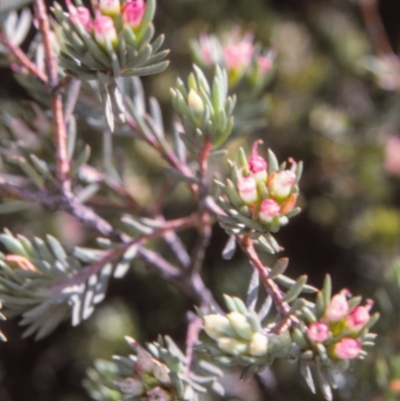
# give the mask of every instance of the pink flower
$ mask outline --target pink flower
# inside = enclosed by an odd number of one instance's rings
[[[96,40],[99,44],[104,46],[108,40],[113,44],[115,44],[117,40],[117,33],[115,28],[113,19],[109,16],[97,15],[95,19],[93,24],[94,30],[94,35]]]
[[[243,69],[249,66],[251,62],[254,51],[254,46],[250,41],[244,40],[237,43],[230,44],[226,45],[223,49],[224,59],[226,67],[230,70]]]
[[[250,170],[253,175],[254,178],[258,181],[265,181],[267,177],[267,163],[264,158],[258,155],[258,151],[257,150],[258,144],[262,143],[263,142],[259,140],[254,142],[252,150],[252,154],[250,157],[248,161]]]
[[[82,25],[86,30],[91,31],[93,28],[93,26],[91,14],[88,8],[80,6],[81,7],[76,7],[71,4],[68,4],[68,7],[71,21],[75,24],[78,23],[82,24]]]
[[[239,179],[238,186],[238,190],[239,194],[242,199],[246,204],[250,204],[255,202],[259,199],[258,198],[257,184],[253,177],[242,177]]]
[[[360,331],[370,319],[370,315],[369,312],[373,305],[373,300],[367,300],[366,306],[359,306],[354,309],[346,319],[346,328],[351,332],[356,333]]]
[[[385,151],[384,166],[387,172],[393,174],[400,175],[400,140],[397,136],[391,135],[388,139],[385,145]]]
[[[146,8],[146,3],[142,0],[133,0],[125,3],[122,7],[122,17],[124,22],[133,29],[137,29],[140,25]]]
[[[294,172],[290,170],[280,171],[271,173],[269,177],[268,183],[268,187],[271,193],[271,195],[279,199],[283,199],[289,196],[293,186],[296,181],[296,176]]]
[[[349,307],[346,296],[350,293],[347,289],[343,289],[340,293],[333,296],[327,308],[326,307],[325,315],[328,320],[332,322],[336,322],[343,319],[348,315],[349,311]]]
[[[259,69],[261,73],[261,75],[265,75],[268,71],[270,71],[273,65],[273,61],[271,57],[269,56],[262,56],[257,59],[257,64]]]
[[[346,360],[347,359],[352,359],[356,358],[359,354],[361,350],[361,346],[359,342],[357,340],[350,338],[344,338],[341,340],[333,346],[333,355],[338,358]]]
[[[118,0],[99,0],[99,6],[101,13],[107,15],[114,16],[120,12],[120,1]]]
[[[259,217],[262,222],[266,223],[270,223],[273,219],[276,216],[280,214],[280,206],[272,199],[266,199],[261,203]]]
[[[201,33],[199,40],[199,47],[201,58],[202,63],[207,66],[210,66],[214,64],[218,64],[220,60],[219,59],[220,48],[220,44],[218,40],[215,36],[206,34],[207,33]]]
[[[154,361],[150,353],[144,349],[140,347],[138,350],[136,363],[135,367],[137,371],[142,372],[148,372],[153,370],[154,366]]]
[[[254,52],[253,35],[249,32],[243,35],[238,28],[235,28],[230,31],[224,46],[223,47],[223,54],[225,65],[228,70],[232,70],[243,69],[247,68],[251,63]]]
[[[317,322],[312,322],[307,331],[307,336],[308,334],[309,339],[315,343],[319,343],[323,342],[328,338],[329,334],[329,329],[327,325],[323,323]]]

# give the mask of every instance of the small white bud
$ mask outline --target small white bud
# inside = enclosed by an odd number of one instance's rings
[[[199,95],[192,89],[190,89],[188,96],[188,104],[191,109],[197,113],[202,113],[204,110],[204,105],[203,101]]]
[[[254,333],[251,340],[249,347],[250,354],[253,356],[262,356],[266,354],[268,350],[268,337],[261,333]]]
[[[234,329],[238,336],[243,339],[249,341],[252,337],[254,332],[251,326],[244,315],[238,312],[232,312],[227,315],[227,317],[231,325]]]
[[[204,323],[204,329],[207,334],[213,339],[217,341],[221,336],[229,336],[234,337],[235,333],[231,326],[231,325],[227,317],[217,314],[211,314],[203,317]]]
[[[248,345],[240,341],[233,338],[227,337],[220,337],[218,340],[218,345],[220,349],[228,354],[233,355],[245,354],[248,353]]]
[[[153,369],[153,373],[156,379],[165,384],[170,383],[171,381],[169,376],[169,372],[170,370],[166,365],[159,363],[161,364],[155,364],[154,368]]]

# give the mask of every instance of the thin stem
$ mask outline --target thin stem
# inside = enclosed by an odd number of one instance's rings
[[[189,178],[193,178],[193,174],[188,166],[182,163],[173,152],[165,150],[165,147],[161,146],[158,140],[154,136],[149,134],[145,135],[140,129],[131,116],[127,115],[126,120],[128,124],[132,128],[138,133],[143,140],[160,153],[165,160],[173,167]],[[198,189],[197,185],[193,184],[192,183],[191,188],[193,193],[197,195]]]
[[[210,215],[204,203],[204,199],[207,197],[208,193],[207,171],[208,169],[208,158],[212,148],[212,142],[206,137],[203,149],[200,153],[198,162],[199,166],[198,174],[199,182],[199,208],[198,210],[199,218],[202,223],[198,230],[199,236],[196,243],[192,257],[192,265],[191,267],[192,271],[196,272],[200,271],[204,261],[207,247],[209,245],[212,233],[212,223]]]
[[[394,53],[391,45],[388,38],[380,15],[378,7],[377,0],[358,0],[362,15],[365,25],[370,37],[372,45],[374,49],[376,55],[379,57],[391,56],[396,57]]]
[[[194,352],[194,348],[198,340],[198,338],[203,326],[201,318],[192,312],[188,312],[188,317],[190,321],[188,326],[186,340],[186,353],[185,351],[186,359],[186,364],[185,368],[187,373],[190,372],[193,359]]]
[[[21,49],[20,47],[9,41],[4,32],[0,32],[0,40],[3,45],[12,53],[17,60],[20,66],[25,67],[29,73],[38,78],[43,82],[46,83],[48,82],[48,78],[26,55]]]
[[[48,78],[48,87],[51,98],[51,105],[53,116],[53,121],[55,132],[54,140],[56,151],[57,164],[56,162],[57,178],[62,186],[62,190],[66,191],[70,190],[70,184],[69,175],[70,169],[67,148],[67,135],[63,112],[62,98],[60,93],[54,90],[58,84],[58,75],[57,58],[51,44],[52,38],[52,33],[50,29],[46,6],[44,0],[34,0],[35,11],[43,41],[45,57],[45,65]]]
[[[261,280],[268,293],[272,298],[277,309],[281,317],[281,321],[274,327],[273,332],[279,333],[290,327],[297,319],[292,315],[289,314],[291,308],[289,304],[282,300],[283,295],[277,284],[273,280],[268,277],[269,273],[269,269],[262,263],[254,247],[252,239],[248,236],[238,237],[238,242],[249,261],[250,265],[258,272]]]

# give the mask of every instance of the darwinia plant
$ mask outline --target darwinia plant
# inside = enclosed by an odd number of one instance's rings
[[[277,254],[283,250],[273,236],[301,210],[297,205],[303,163],[290,159],[280,164],[271,149],[263,158],[262,140],[255,141],[250,156],[241,148],[235,161],[220,162],[229,172],[215,180],[210,178],[210,158],[225,153],[223,147],[246,120],[241,112],[235,113],[236,98],[240,109],[245,103],[258,112],[246,116],[255,122],[263,108],[263,92],[274,67],[274,52],[263,50],[253,43],[253,34],[236,28],[221,38],[203,33],[192,46],[197,63],[185,84],[180,78],[171,92],[172,103],[176,114],[170,137],[165,131],[159,103],[152,97],[148,113],[139,76],[158,74],[167,67],[166,50],[161,50],[163,36],[154,39],[155,0],[95,0],[89,8],[78,2],[66,2],[66,9],[56,2],[48,12],[43,0],[34,0],[35,20],[38,31],[28,52],[24,53],[20,46],[31,26],[32,15],[28,9],[18,12],[8,9],[1,26],[1,52],[17,79],[38,101],[32,109],[36,117],[30,125],[36,132],[32,147],[25,143],[29,123],[3,113],[0,186],[3,196],[2,213],[21,211],[33,204],[69,213],[98,233],[97,248],[68,247],[52,236],[28,238],[5,229],[0,238],[6,253],[0,253],[0,297],[7,317],[19,316],[26,329],[25,335],[40,339],[48,335],[66,318],[75,326],[89,317],[97,304],[103,301],[110,278],[122,279],[134,260],[143,260],[148,267],[192,299],[198,312],[189,323],[186,347],[182,352],[168,335],[142,346],[127,336],[132,355],[114,357],[113,361],[97,360],[83,383],[94,400],[197,400],[200,393],[225,393],[218,379],[225,373],[218,366],[235,366],[241,369],[243,379],[249,379],[270,366],[278,357],[297,364],[312,392],[317,381],[327,401],[332,399],[331,387],[335,388],[335,372],[347,369],[352,359],[364,359],[376,336],[368,331],[378,318],[376,313],[371,315],[373,301],[353,297],[347,288],[332,296],[330,276],[326,278],[321,291],[306,284],[307,275],[294,280],[285,275],[289,259],[279,258],[271,268],[263,262],[261,253]],[[164,161],[169,181],[183,182],[187,186],[197,206],[192,214],[167,221],[162,214],[162,198],[147,208],[127,189],[116,169],[89,164],[90,148],[82,145],[82,121],[102,133],[104,153],[111,154],[111,132],[147,143]],[[230,237],[222,256],[230,260],[238,244],[253,272],[245,302],[236,297],[225,295],[226,312],[216,301],[200,275],[206,249],[210,243],[212,225],[218,222]],[[116,220],[85,203],[99,192],[109,195],[109,205],[116,197],[127,206]],[[196,230],[198,238],[193,250],[189,250],[177,233],[189,229]],[[158,237],[167,243],[175,257],[164,256],[161,250],[147,244]]]

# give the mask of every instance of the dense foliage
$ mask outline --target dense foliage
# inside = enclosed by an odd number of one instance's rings
[[[400,395],[400,358],[398,335],[400,213],[398,209],[400,165],[398,102],[400,62],[395,53],[395,35],[387,36],[376,1],[264,2],[260,1],[120,0],[54,3],[3,0],[0,4],[0,59],[4,83],[0,101],[0,300],[2,304],[0,343],[0,397],[1,401],[166,400],[292,400],[317,399],[393,401]]]

